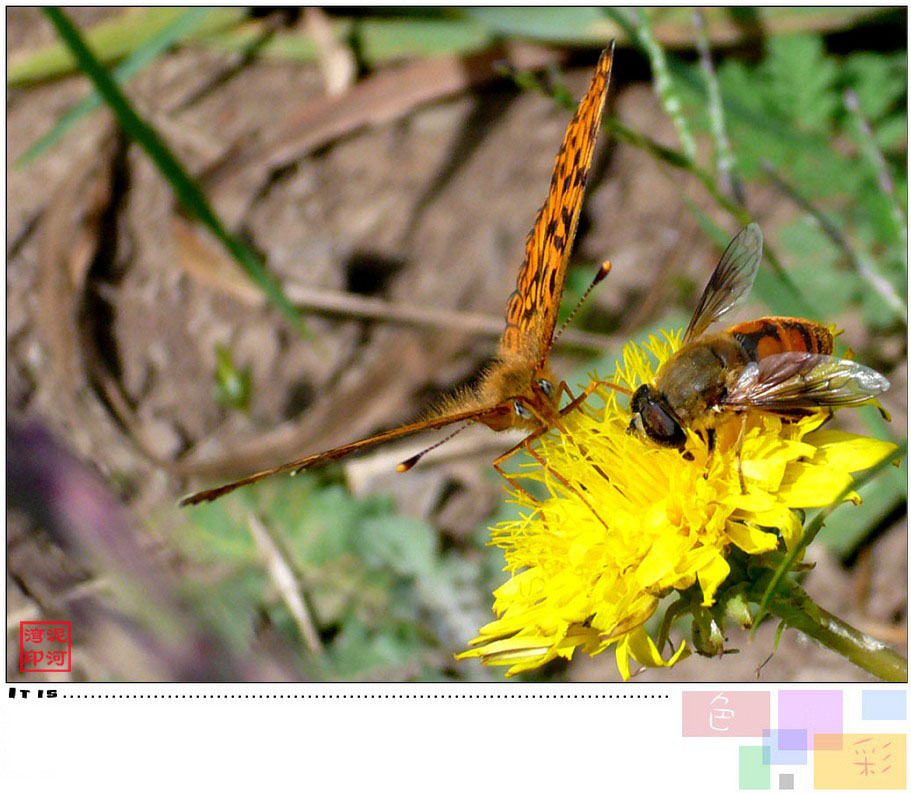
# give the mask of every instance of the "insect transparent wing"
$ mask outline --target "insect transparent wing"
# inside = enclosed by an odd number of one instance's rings
[[[722,401],[723,405],[743,407],[760,407],[775,411],[797,410],[823,406],[844,406],[862,403],[886,391],[890,387],[887,379],[879,373],[856,362],[827,355],[798,352],[788,352],[769,356],[746,366],[740,377]]]
[[[684,344],[699,336],[713,323],[744,299],[751,289],[762,257],[763,238],[759,225],[752,223],[736,235],[725,250],[703,293],[684,337]]]

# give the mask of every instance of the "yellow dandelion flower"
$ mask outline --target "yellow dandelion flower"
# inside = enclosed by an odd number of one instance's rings
[[[613,646],[623,679],[629,678],[631,659],[643,666],[671,666],[689,654],[686,643],[667,659],[643,627],[666,594],[698,587],[702,607],[712,607],[730,574],[732,554],[760,555],[780,547],[792,549],[801,537],[802,523],[794,510],[828,505],[852,482],[851,473],[877,464],[895,448],[892,444],[822,427],[829,413],[821,410],[793,422],[759,410],[748,412],[739,464],[737,453],[740,420],[717,426],[715,448],[711,455],[702,437],[689,431],[685,455],[675,448],[661,447],[626,432],[631,417],[612,389],[598,389],[604,407],[596,410],[589,403],[563,417],[564,432],[546,434],[534,445],[541,462],[529,464],[521,477],[542,482],[550,495],[538,501],[517,489],[513,495],[525,511],[520,518],[494,527],[491,543],[505,550],[506,567],[513,576],[494,593],[497,619],[480,629],[472,648],[457,658],[480,658],[485,664],[510,665],[507,676],[537,667],[557,657],[570,659],[578,648],[592,655]],[[680,345],[680,333],[626,346],[613,380],[633,390],[640,384],[653,382],[656,371]],[[742,494],[739,468],[747,487]]]

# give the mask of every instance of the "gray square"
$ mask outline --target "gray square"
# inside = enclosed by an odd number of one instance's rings
[[[781,773],[779,776],[779,790],[794,790],[794,777],[793,773]]]

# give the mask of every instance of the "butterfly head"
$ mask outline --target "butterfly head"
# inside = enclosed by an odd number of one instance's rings
[[[513,428],[533,430],[548,422],[559,405],[560,391],[551,373],[543,366],[529,367],[527,362],[510,362],[500,361],[489,370],[482,385],[482,400],[498,407],[479,419],[486,425],[497,431]]]
[[[558,394],[552,378],[549,374],[539,372],[530,382],[525,392],[512,399],[513,426],[523,427],[532,426],[536,427],[541,424],[541,419],[545,419],[550,416],[553,410],[557,408]]]

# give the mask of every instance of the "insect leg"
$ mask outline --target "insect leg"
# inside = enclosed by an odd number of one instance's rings
[[[631,397],[633,393],[631,390],[609,381],[601,380],[597,380],[591,382],[585,390],[585,394],[589,395],[595,391],[600,386],[604,386],[627,396]]]
[[[512,486],[520,491],[535,504],[541,502],[525,489],[514,479],[501,468],[501,464],[514,455],[520,450],[528,445],[546,432],[548,428],[546,426],[542,426],[520,442],[496,458],[492,464],[495,470]]]
[[[572,404],[576,399],[569,388],[566,382],[561,380],[557,388],[557,393],[555,403],[559,404],[559,400],[562,395],[566,394]],[[563,414],[564,410],[561,409],[560,413]]]
[[[532,443],[549,430],[550,426],[531,404],[523,400],[526,406],[541,423],[540,427],[529,435],[521,442],[497,458],[492,464],[500,475],[529,498],[534,503],[541,502],[503,471],[500,464],[524,447],[527,452],[545,469],[569,490],[576,494],[603,526],[608,529],[607,525],[584,495],[564,477],[552,469],[544,458],[533,449]],[[552,421],[557,428],[564,432],[563,427],[555,417]],[[582,394],[576,401],[580,401],[587,395]]]
[[[737,468],[741,494],[747,494],[746,487],[742,469],[742,452],[745,433],[745,429],[747,420],[747,414],[743,413],[742,415],[740,428],[737,441]]]
[[[546,460],[537,453],[532,447],[530,442],[533,438],[534,434],[525,439],[521,446],[525,446],[527,452],[533,457],[554,477],[565,487],[572,492],[584,503],[599,522],[603,525],[606,530],[610,530],[608,526],[584,495],[564,477],[562,475],[550,468]]]
[[[709,472],[713,459],[716,443],[716,431],[712,428],[706,428],[707,457],[703,477],[704,479],[708,479]]]
[[[585,401],[595,389],[587,389],[577,397],[573,396],[568,387],[564,389],[571,401],[559,411],[560,416],[564,416],[569,413]],[[561,385],[565,386],[565,382]]]

